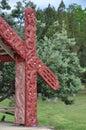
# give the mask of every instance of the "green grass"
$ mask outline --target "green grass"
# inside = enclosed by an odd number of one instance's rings
[[[57,102],[59,103],[52,103],[54,102],[49,103],[45,101],[39,100],[38,101],[38,115],[39,125],[44,126],[52,126],[56,129],[54,130],[86,130],[86,94],[80,94],[76,97],[75,104],[71,105],[65,105],[63,102],[59,101]],[[13,117],[7,115],[6,118],[7,121],[13,121]],[[7,100],[5,101],[1,104],[0,105],[4,105],[6,101],[6,105],[8,101]],[[0,117],[1,119],[1,115],[0,113]]]
[[[48,103],[45,101],[46,102],[40,101],[39,100],[38,110],[39,124],[41,125],[45,125],[54,126],[55,128],[55,130],[86,130],[86,96],[85,94],[81,94],[77,96],[76,99],[75,104],[71,105],[66,105],[62,102],[59,101],[57,104],[53,103]]]
[[[0,113],[0,121],[3,115],[6,115],[5,121],[9,122],[13,122],[14,121],[14,117],[10,115],[2,113]],[[0,103],[0,107],[5,106],[5,107],[9,106],[9,99],[8,99],[4,100],[4,101]]]

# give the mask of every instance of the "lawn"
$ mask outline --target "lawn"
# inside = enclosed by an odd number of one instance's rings
[[[39,125],[44,126],[52,126],[56,129],[54,130],[86,130],[86,94],[79,94],[76,98],[75,103],[72,105],[66,105],[62,102],[60,100],[56,103],[52,102],[48,103],[47,101],[42,101],[40,98],[38,101],[38,115]],[[13,117],[7,115],[6,117],[6,121],[13,121]],[[0,103],[0,106],[4,105],[8,105],[8,100],[6,100],[2,103]],[[1,115],[4,115],[0,113],[0,117],[1,119]]]

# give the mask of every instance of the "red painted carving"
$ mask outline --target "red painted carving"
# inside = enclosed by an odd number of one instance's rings
[[[52,72],[41,60],[37,58],[37,69],[38,73],[46,82],[52,89],[57,90],[59,85],[59,83],[58,79]]]
[[[24,43],[22,40],[15,32],[5,21],[1,16],[0,18],[0,35],[12,49],[16,52],[17,52],[17,54],[21,55],[24,59],[25,57]]]
[[[33,9],[29,8],[28,8],[26,9],[25,10],[25,41],[22,40],[7,23],[0,17],[0,35],[1,37],[5,42],[9,46],[13,49],[15,53],[15,57],[17,57],[13,59],[16,60],[16,79],[15,86],[16,90],[15,92],[16,96],[15,115],[15,123],[18,124],[24,124],[27,126],[36,126],[37,124],[37,90],[36,77],[37,73],[41,76],[52,89],[57,90],[58,88],[59,83],[57,78],[56,77],[51,71],[36,55],[36,32],[35,17],[35,13]],[[8,57],[4,57],[3,60],[1,56],[0,55],[0,60],[4,62],[6,58],[6,61],[10,61],[13,60]]]
[[[14,58],[14,59],[7,55],[3,56],[4,55],[0,55],[0,62],[9,62],[16,61],[16,58]],[[22,57],[18,56],[17,55],[18,61],[24,61],[24,59]]]
[[[12,62],[14,60],[9,56],[4,56],[0,55],[0,62]]]
[[[36,76],[37,71],[36,66],[36,59],[35,61],[36,57],[36,31],[35,26],[36,28],[35,23],[35,17],[33,9],[26,9],[25,12],[25,35],[26,51],[26,86],[25,90],[26,88],[25,95],[26,95],[25,98],[25,108],[26,106],[25,113],[25,122],[26,126],[36,126],[37,124],[37,91]]]

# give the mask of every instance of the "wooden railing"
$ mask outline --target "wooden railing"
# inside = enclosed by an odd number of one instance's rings
[[[12,107],[0,107],[0,112],[3,113],[7,114],[14,115],[14,109],[16,108]]]

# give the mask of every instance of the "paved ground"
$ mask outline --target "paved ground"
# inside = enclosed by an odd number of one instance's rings
[[[39,127],[30,127],[20,126],[16,126],[12,123],[6,123],[0,122],[0,130],[55,130],[53,128],[47,127],[37,126]]]

